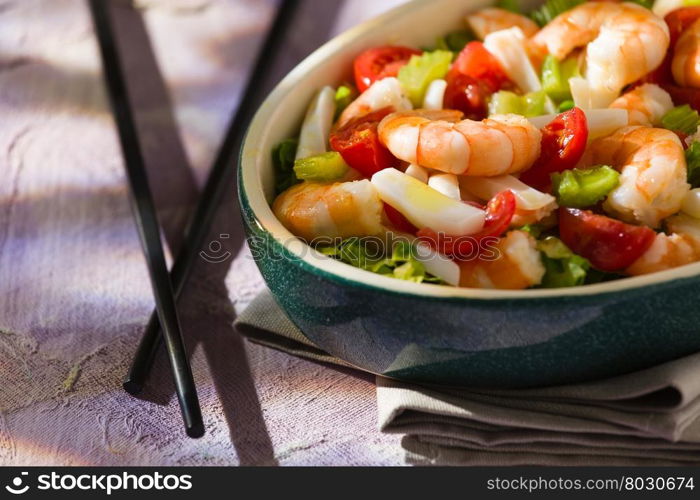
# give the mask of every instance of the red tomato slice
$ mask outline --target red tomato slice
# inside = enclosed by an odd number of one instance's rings
[[[340,153],[347,164],[365,176],[370,178],[375,172],[397,165],[397,159],[380,143],[377,128],[380,121],[394,110],[388,107],[354,119],[330,134],[330,142],[331,148]]]
[[[493,197],[486,206],[486,217],[483,229],[478,233],[466,236],[453,236],[437,233],[429,228],[424,228],[417,231],[417,236],[444,255],[452,256],[458,259],[473,258],[481,249],[481,241],[487,238],[499,237],[508,229],[516,210],[516,198],[512,191],[506,190]]]
[[[573,168],[581,158],[585,150],[588,137],[588,128],[585,113],[579,108],[575,107],[570,110],[560,114],[542,129],[541,153],[535,165],[521,175],[520,180],[538,189],[548,190],[551,183],[550,174]]]
[[[415,227],[406,217],[393,207],[385,202],[384,204],[384,210],[387,217],[389,221],[397,230],[414,235],[418,232],[418,228]]]
[[[509,78],[499,62],[484,46],[482,42],[474,41],[467,44],[455,60],[448,74],[448,80],[452,77],[459,75],[464,75],[483,82],[489,88],[491,93],[495,92],[500,89],[509,82]]]
[[[561,239],[573,252],[584,257],[590,261],[592,266],[600,270],[610,272],[619,271],[628,267],[638,259],[649,247],[655,239],[656,233],[648,227],[630,225],[603,215],[599,215],[587,210],[582,210],[562,207],[559,212],[559,226]]]
[[[423,52],[421,51],[407,47],[397,46],[386,46],[369,49],[359,55],[354,62],[354,73],[356,85],[359,91],[362,92],[371,86],[372,83],[383,78],[397,76],[399,69],[403,66],[408,63],[412,55],[419,55]]]

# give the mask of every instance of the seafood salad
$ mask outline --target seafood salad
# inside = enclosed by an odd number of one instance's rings
[[[368,271],[399,279],[450,286],[503,289],[571,287],[656,272],[700,261],[700,20],[700,7],[687,0],[640,0],[636,2],[549,0],[533,12],[521,12],[515,0],[504,0],[494,6],[464,15],[464,28],[438,37],[432,47],[377,46],[358,54],[348,72],[351,81],[318,89],[309,105],[298,136],[284,141],[271,151],[276,172],[275,215],[288,230],[326,256]]]

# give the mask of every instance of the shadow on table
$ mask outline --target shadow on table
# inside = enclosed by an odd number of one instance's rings
[[[230,437],[241,465],[275,464],[273,447],[265,424],[242,338],[234,329],[235,311],[227,299],[228,293],[224,282],[230,268],[231,258],[219,263],[208,262],[203,259],[197,263],[188,286],[179,303],[181,320],[189,357],[198,347],[202,350],[229,429]],[[213,240],[217,239],[223,245],[219,253],[235,255],[241,249],[244,240],[232,188],[230,197],[223,202],[216,221],[213,226]],[[142,397],[157,404],[168,404],[172,397],[174,389],[168,361],[162,349],[156,359],[151,376]],[[230,235],[225,239],[218,239],[221,234]]]
[[[242,342],[232,327],[234,316],[224,282],[230,263],[230,259],[218,264],[201,261],[192,274],[190,285],[179,303],[181,321],[190,359],[197,346],[201,346],[229,428],[230,437],[241,464],[274,463],[274,452],[265,424]],[[181,245],[184,223],[197,197],[195,182],[178,131],[166,85],[159,70],[141,14],[122,4],[113,4],[114,23],[121,49],[131,97],[131,104],[134,109],[155,202],[158,208],[178,203],[185,208],[179,217],[159,218],[171,251],[175,254]],[[220,240],[224,251],[236,255],[245,243],[231,187],[211,231],[216,241],[222,233],[229,236]],[[174,390],[167,360],[161,355],[157,359],[143,398],[159,404],[168,404]]]
[[[225,282],[232,260],[228,258],[218,264],[203,258],[194,269],[186,290],[179,303],[180,314],[188,352],[191,357],[197,346],[201,346],[228,425],[231,440],[241,465],[276,465],[273,446],[265,424],[242,338],[234,329],[235,312],[229,300]],[[270,70],[264,83],[258,87],[256,97],[259,102],[297,62],[325,41],[329,33],[318,29],[317,19],[333,19],[341,4],[339,0],[320,3],[313,0],[301,1],[293,23],[293,35],[286,47],[286,53],[269,55]],[[206,245],[215,241],[216,255],[237,255],[244,246],[244,235],[235,194],[235,181],[231,179]],[[161,350],[155,362],[151,377],[141,397],[158,404],[169,404],[174,391],[167,359]],[[126,41],[135,44],[142,56],[148,41],[143,22],[136,12],[125,12],[120,25],[131,34]],[[224,58],[240,53],[241,37],[232,37],[210,46],[212,55]],[[160,92],[162,97],[168,94],[160,75],[151,75],[143,98],[146,105],[154,106],[147,96],[154,92]],[[175,122],[171,119],[173,128],[165,140],[171,140],[181,161],[185,163],[184,150],[177,142],[178,138]],[[157,65],[151,51],[149,64],[138,62],[139,80],[143,79],[146,72],[157,73]],[[154,164],[149,163],[150,175],[172,175],[156,157]],[[163,193],[170,195],[157,180],[152,180],[157,202]],[[158,106],[171,105],[165,99]],[[169,237],[168,241],[176,242],[175,238]]]

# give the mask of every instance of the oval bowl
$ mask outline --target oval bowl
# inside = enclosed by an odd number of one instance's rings
[[[273,198],[274,177],[270,151],[280,141],[296,134],[312,94],[323,85],[335,85],[347,78],[353,57],[364,49],[383,44],[431,45],[437,35],[460,27],[465,13],[492,3],[478,0],[418,0],[397,8],[330,41],[304,60],[277,86],[258,111],[248,131],[241,155],[238,182],[239,197],[250,249],[263,276],[279,305],[306,336],[320,348],[366,371],[404,380],[457,386],[524,387],[572,383],[625,373],[668,361],[700,350],[700,306],[700,263],[652,275],[575,288],[516,291],[466,289],[406,282],[373,274],[327,258],[297,239],[276,219],[269,205]]]

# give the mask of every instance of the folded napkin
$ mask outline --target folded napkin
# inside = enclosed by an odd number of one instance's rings
[[[377,398],[380,428],[383,432],[406,434],[402,441],[409,462],[423,464],[478,465],[700,465],[700,353],[683,358],[635,373],[587,383],[532,389],[505,390],[449,388],[409,384],[377,376]],[[265,291],[255,299],[236,321],[237,329],[252,341],[302,357],[345,366],[349,364],[330,355],[313,344],[297,329],[276,304],[269,292]]]

